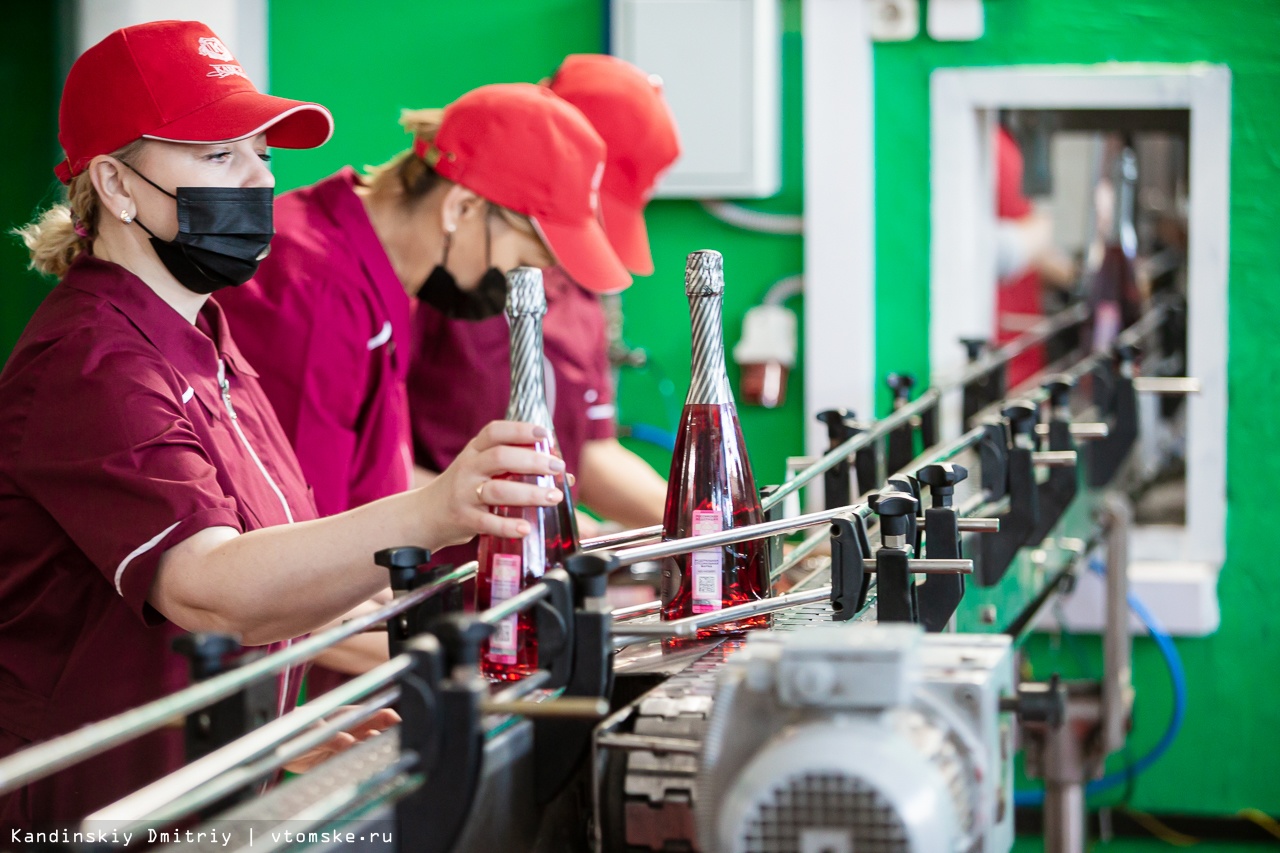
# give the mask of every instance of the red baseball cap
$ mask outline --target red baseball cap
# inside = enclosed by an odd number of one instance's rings
[[[333,116],[321,105],[261,94],[225,45],[204,23],[184,21],[159,21],[118,29],[80,55],[70,70],[62,95],[59,117],[59,139],[67,158],[54,169],[63,184],[82,172],[93,157],[112,152],[140,138],[187,143],[232,142],[266,132],[268,145],[286,148],[309,148],[321,145],[333,134]]]
[[[581,110],[607,145],[607,164],[601,187],[601,203],[605,228],[615,250],[629,270],[640,275],[651,275],[654,269],[643,212],[659,179],[682,153],[674,118],[663,96],[661,81],[622,59],[608,55],[578,54],[566,57],[550,84],[551,90]]]
[[[630,285],[631,277],[611,247],[599,216],[599,187],[605,167],[605,144],[582,113],[546,88],[525,83],[486,85],[467,93],[445,108],[439,129],[432,143],[416,140],[414,150],[432,165],[438,174],[473,191],[489,201],[529,217],[543,239],[567,273],[590,290],[614,293]]]

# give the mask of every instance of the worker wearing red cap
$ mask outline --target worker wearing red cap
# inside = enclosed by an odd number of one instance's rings
[[[151,701],[185,685],[187,664],[169,646],[181,630],[236,633],[247,646],[286,642],[333,620],[386,586],[386,575],[370,558],[381,547],[416,544],[427,549],[466,540],[478,531],[519,537],[529,526],[489,514],[488,504],[554,504],[560,493],[491,478],[503,473],[563,471],[563,462],[526,448],[539,431],[525,424],[494,423],[431,485],[334,518],[319,520],[306,480],[257,378],[211,293],[244,284],[270,249],[273,178],[266,166],[267,146],[314,147],[330,137],[332,118],[322,106],[259,94],[227,46],[201,23],[165,21],[118,30],[80,56],[68,74],[60,109],[59,138],[67,158],[56,168],[69,196],[21,231],[35,268],[60,279],[30,320],[0,376],[0,751],[1,756]],[[0,827],[66,824],[159,777],[182,762],[182,731],[169,727],[0,798]],[[298,673],[281,678],[279,709],[290,705]],[[385,713],[368,725],[385,727],[395,716]]]
[[[297,453],[322,514],[340,512],[410,488],[414,475],[407,389],[413,297],[453,314],[478,317],[499,315],[506,299],[505,273],[517,266],[548,266],[557,260],[578,276],[618,291],[631,281],[600,226],[597,205],[605,155],[604,142],[579,111],[545,88],[527,84],[498,84],[473,89],[443,110],[407,111],[401,121],[414,135],[413,147],[364,176],[349,167],[315,185],[284,194],[276,202],[277,239],[253,282],[220,300]],[[309,685],[312,696],[334,683],[323,671],[314,671]],[[368,636],[347,646],[364,644],[385,657],[385,643]],[[477,388],[442,388],[441,393],[464,396]],[[321,662],[332,663],[344,653],[336,650]]]
[[[559,449],[575,478],[578,498],[597,513],[632,528],[661,522],[666,486],[661,476],[617,441],[605,322],[598,295],[619,292],[616,282],[561,265],[544,273],[548,305],[544,326],[544,349],[552,371],[547,385]],[[608,153],[599,195],[604,228],[617,255],[631,272],[646,276],[654,270],[643,212],[658,180],[681,153],[675,123],[656,79],[620,58],[602,55],[574,55],[567,57],[549,83],[549,89],[581,111],[604,140]],[[410,372],[409,392],[417,463],[428,469],[440,470],[455,458],[474,426],[505,410],[509,390],[508,329],[502,318],[477,321],[428,303],[419,307],[416,324],[417,344]],[[463,548],[449,550],[454,562],[468,557]]]

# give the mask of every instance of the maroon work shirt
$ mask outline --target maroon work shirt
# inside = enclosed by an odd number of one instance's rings
[[[82,257],[37,309],[0,376],[0,756],[153,700],[187,685],[187,662],[168,647],[179,631],[146,602],[163,552],[206,527],[229,527],[241,532],[316,517],[314,505],[295,458],[250,365],[236,349],[217,304],[208,302],[194,327],[136,277],[118,265]],[[70,822],[152,781],[182,763],[181,729],[166,729],[0,798],[0,828]]]
[[[411,304],[355,192],[359,176],[349,167],[315,185],[284,194],[275,201],[275,234],[270,252],[253,280],[239,288],[224,290],[217,295],[240,347],[261,372],[262,384],[294,448],[323,515],[335,514],[408,489],[412,484],[412,454],[405,383],[408,366]]]

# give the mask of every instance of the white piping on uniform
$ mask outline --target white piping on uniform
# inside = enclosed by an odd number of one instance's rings
[[[367,341],[367,350],[371,351],[385,344],[391,339],[392,333],[392,323],[388,320],[385,321],[379,333]]]
[[[125,570],[132,560],[153,548],[167,535],[178,526],[181,522],[174,523],[145,543],[136,548],[124,558],[117,568],[114,579],[115,588],[119,594],[123,596],[122,583],[122,577]]]
[[[273,491],[281,502],[288,522],[293,523],[294,519],[288,504],[282,492],[270,475],[249,442],[245,434],[239,424],[237,415],[232,404],[229,385],[225,376],[225,362],[219,358],[218,381],[224,403],[232,422],[233,426],[245,448]]]
[[[586,418],[590,420],[601,420],[613,417],[617,408],[612,404],[598,404],[587,407],[586,414]]]
[[[184,405],[189,402],[192,398],[194,394],[194,390],[192,386],[188,386],[182,395],[181,401]]]

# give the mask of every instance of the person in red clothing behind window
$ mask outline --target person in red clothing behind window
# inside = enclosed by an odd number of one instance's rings
[[[996,136],[997,269],[998,279],[996,298],[996,346],[1007,343],[1029,329],[1044,318],[1044,286],[1067,287],[1072,283],[1076,274],[1073,262],[1057,248],[1053,238],[1053,222],[1047,215],[1037,210],[1023,192],[1024,158],[1014,138],[1004,126],[999,125]],[[1007,382],[1013,388],[1045,368],[1046,348],[1041,344],[1026,349],[1009,363]]]
[[[151,701],[186,684],[187,663],[169,644],[183,630],[237,634],[246,646],[284,642],[332,621],[387,585],[386,574],[371,560],[374,551],[397,544],[436,548],[485,532],[523,536],[529,525],[489,514],[488,504],[555,504],[560,493],[492,478],[506,472],[562,472],[562,461],[526,448],[540,429],[508,422],[491,423],[446,472],[425,487],[322,520],[282,428],[211,293],[240,285],[252,275],[272,239],[272,182],[266,146],[314,147],[329,138],[333,120],[322,106],[259,94],[225,45],[203,23],[164,21],[117,30],[85,53],[69,71],[61,102],[58,135],[67,158],[55,169],[69,196],[21,231],[35,268],[60,279],[28,324],[0,375],[0,756]],[[75,821],[182,764],[182,731],[168,727],[0,798],[0,828],[38,827]],[[297,673],[281,681],[280,710],[291,704]],[[369,725],[386,726],[396,718],[385,711]]]
[[[406,378],[410,356],[410,321],[415,296],[448,310],[463,305],[490,316],[501,311],[506,297],[505,273],[520,265],[544,267],[558,260],[577,275],[618,291],[631,279],[611,248],[596,214],[599,175],[604,170],[605,144],[579,111],[545,88],[527,84],[496,84],[473,89],[443,110],[406,111],[401,123],[415,135],[412,148],[363,177],[349,167],[317,184],[284,194],[276,201],[277,231],[271,253],[249,285],[218,297],[247,355],[258,367],[263,385],[299,458],[322,514],[337,513],[410,488],[414,481]],[[350,641],[319,660],[344,671],[354,668],[344,661],[352,650],[386,658],[386,641],[371,635]],[[317,666],[307,685],[311,696],[331,687],[340,677]],[[480,389],[465,387],[447,391],[465,396]]]
[[[665,479],[616,440],[612,382],[607,354],[605,320],[598,294],[618,292],[616,283],[557,267],[544,272],[548,308],[544,323],[544,346],[549,369],[547,387],[559,449],[576,481],[576,498],[602,516],[632,528],[661,523],[666,490]],[[649,276],[654,270],[643,212],[658,180],[680,155],[677,129],[658,80],[625,61],[611,56],[582,54],[567,57],[549,83],[549,89],[582,111],[607,144],[607,159],[600,190],[602,221],[614,250],[632,273]],[[425,302],[417,311],[415,349],[410,373],[409,392],[417,463],[430,470],[441,470],[460,452],[469,431],[506,407],[509,390],[509,338],[504,318],[477,319],[483,310]],[[444,556],[455,562],[473,558],[463,545]]]

